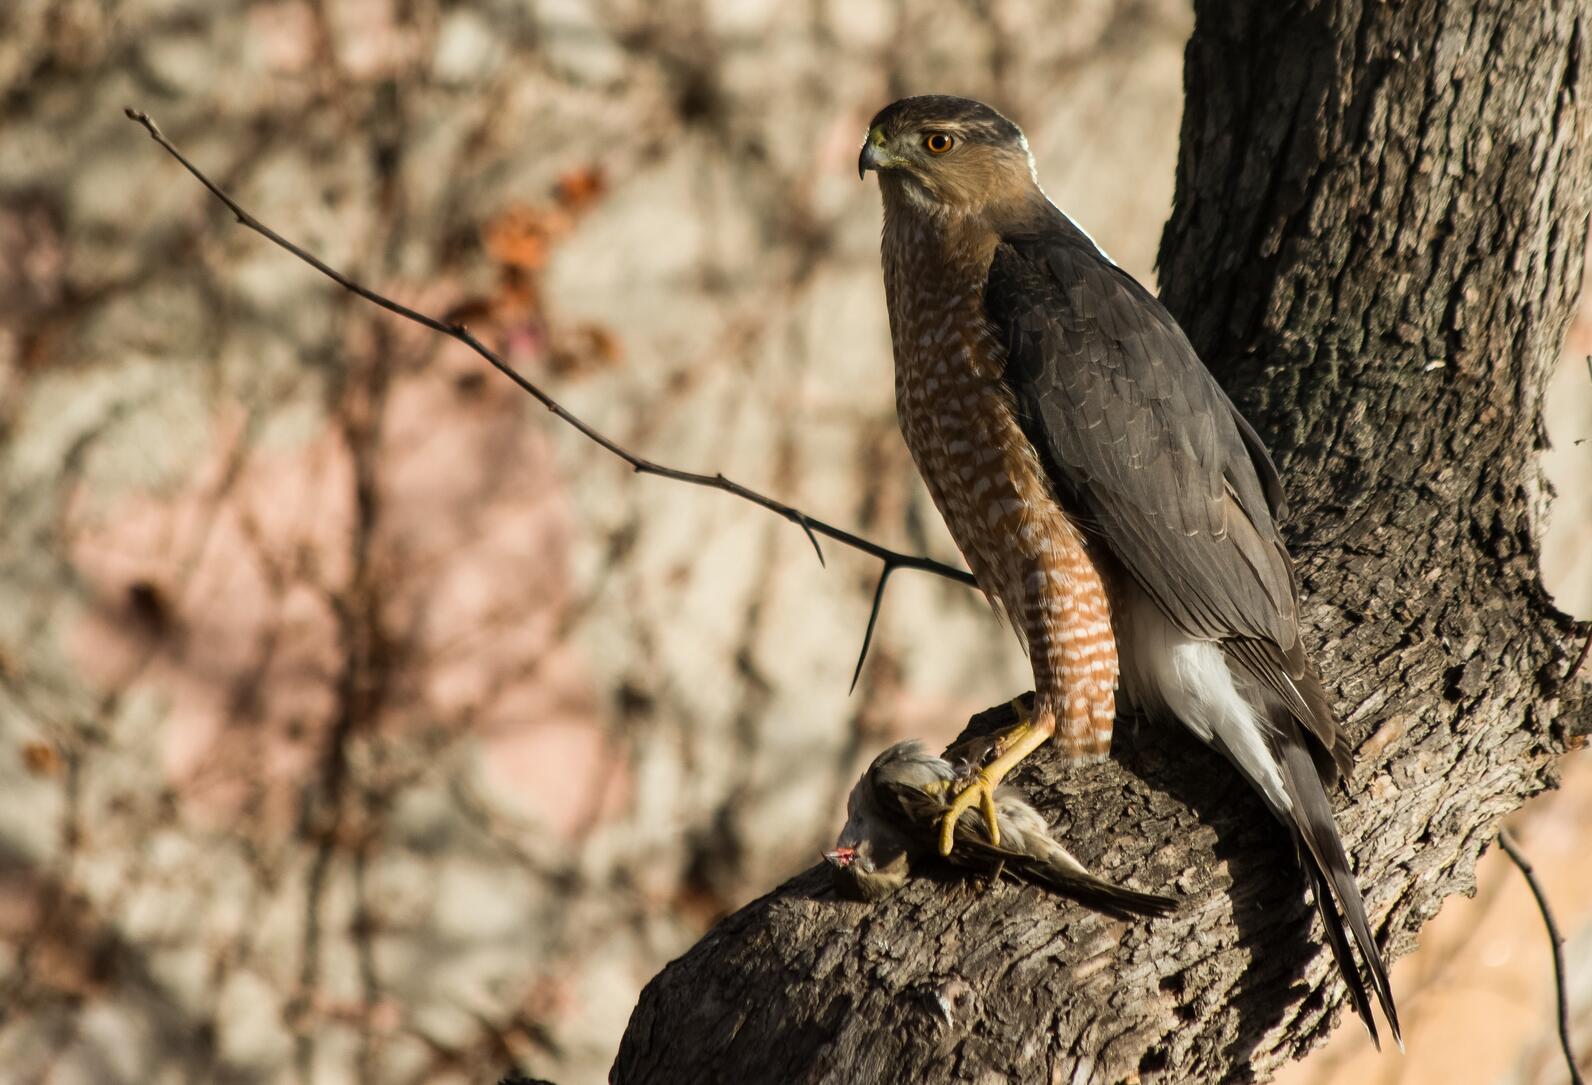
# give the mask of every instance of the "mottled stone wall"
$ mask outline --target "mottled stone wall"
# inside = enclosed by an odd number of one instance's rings
[[[0,7],[0,862],[0,1064],[23,1081],[487,1081],[512,1064],[566,1083],[599,1080],[642,983],[721,913],[810,862],[860,764],[896,735],[951,735],[972,711],[1027,686],[1017,645],[967,589],[904,573],[892,584],[874,653],[855,694],[846,693],[876,567],[831,545],[822,569],[799,530],[724,496],[630,475],[459,349],[371,309],[241,229],[120,113],[138,106],[260,217],[347,271],[421,308],[460,315],[534,379],[621,441],[672,465],[724,472],[895,547],[955,557],[898,440],[877,259],[878,197],[853,171],[866,117],[897,93],[943,89],[990,97],[1028,126],[1048,189],[1130,268],[1146,276],[1170,197],[1188,12],[1177,2],[994,3],[655,4],[17,0]]]

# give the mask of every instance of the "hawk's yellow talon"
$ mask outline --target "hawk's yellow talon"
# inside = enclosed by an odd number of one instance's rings
[[[940,827],[939,848],[941,856],[949,856],[954,846],[957,826],[962,815],[978,802],[987,828],[989,843],[1000,846],[1000,834],[994,796],[1003,779],[1020,761],[1050,738],[1054,731],[1054,718],[1047,714],[1037,722],[1023,711],[1021,706],[1015,702],[1020,722],[1000,733],[996,744],[997,756],[987,765],[980,769],[954,799],[942,818]]]
[[[994,799],[995,783],[991,783],[981,792],[981,808],[990,836],[990,844],[1000,846],[1000,834],[997,810]]]
[[[987,769],[979,771],[956,796],[942,818],[940,830],[939,847],[941,856],[949,856],[954,846],[956,826],[962,815],[977,802],[984,818],[991,843],[998,846],[1000,842],[998,822],[994,797],[994,792],[999,783],[999,777],[992,777]]]

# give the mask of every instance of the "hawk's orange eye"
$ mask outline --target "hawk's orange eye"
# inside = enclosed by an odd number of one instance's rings
[[[953,137],[944,133],[934,133],[927,136],[924,140],[924,146],[931,154],[941,155],[949,151],[955,143]]]

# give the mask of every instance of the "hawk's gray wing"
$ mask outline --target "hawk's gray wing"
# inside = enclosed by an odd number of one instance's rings
[[[1275,468],[1260,441],[1210,374],[1169,312],[1134,279],[1104,257],[1083,233],[1057,212],[1053,228],[1041,234],[1003,238],[993,257],[984,297],[987,316],[1008,353],[1005,375],[1024,431],[1044,459],[1058,498],[1181,630],[1193,637],[1223,641],[1223,647],[1278,695],[1342,765],[1348,754],[1298,640],[1296,587],[1275,518],[1284,512],[1282,489]]]

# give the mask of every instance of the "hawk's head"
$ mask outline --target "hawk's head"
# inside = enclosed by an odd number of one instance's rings
[[[992,107],[971,99],[939,95],[903,98],[882,109],[873,119],[859,157],[859,177],[869,170],[878,170],[886,199],[903,198],[928,210],[971,211],[991,203],[1027,196],[1037,191],[1032,158],[1022,130]]]

